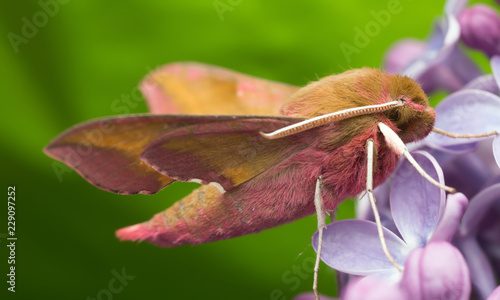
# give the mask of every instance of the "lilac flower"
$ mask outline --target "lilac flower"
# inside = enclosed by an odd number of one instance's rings
[[[498,183],[494,184],[484,189],[473,198],[471,200],[470,204],[461,221],[459,231],[455,237],[454,242],[464,255],[470,269],[471,274],[472,284],[476,292],[481,299],[486,299],[493,291],[497,285],[495,281],[495,272],[488,259],[487,251],[495,252],[496,256],[490,252],[492,259],[500,259],[498,251],[500,248],[500,222],[499,218],[500,210],[500,179]]]
[[[388,282],[380,278],[375,278],[369,277],[352,281],[346,290],[342,298],[346,300],[393,299],[403,300],[410,299],[468,299],[469,291],[470,286],[465,285],[461,282],[468,282],[468,273],[461,269],[462,264],[453,265],[446,262],[450,260],[464,261],[461,255],[457,249],[446,242],[434,242],[429,244],[424,248],[418,248],[411,252],[406,265],[400,282]],[[447,268],[445,273],[443,268]]]
[[[489,6],[482,4],[477,4],[463,10],[460,14],[458,19],[460,24],[462,41],[468,46],[473,49],[481,50],[489,56],[491,57],[500,54],[500,19],[496,11]]]
[[[390,285],[385,274],[379,272],[377,277],[372,274],[357,280],[351,280],[344,297],[348,299],[367,299],[366,295],[382,292],[396,299],[407,299],[412,287],[422,286],[421,277],[409,275],[422,273],[416,272],[410,266],[429,267],[417,258],[432,255],[439,257],[441,251],[450,255],[457,252],[465,257],[475,294],[479,299],[500,299],[500,292],[494,277],[500,274],[500,136],[470,140],[464,139],[452,139],[433,133],[423,142],[412,147],[429,151],[442,166],[447,184],[457,188],[471,199],[471,203],[467,209],[467,198],[463,195],[449,195],[445,211],[435,229],[425,244],[413,250],[406,256],[404,273]],[[490,45],[490,49],[481,49],[491,56],[495,54],[493,45],[499,44],[495,39],[498,17],[488,9],[464,9],[468,0],[447,1],[445,8],[445,18],[437,23],[432,37],[423,50],[422,43],[414,40],[404,40],[391,49],[386,58],[386,69],[391,72],[403,72],[421,82],[428,93],[439,88],[454,92],[441,102],[436,109],[437,116],[436,127],[453,133],[484,133],[492,131],[500,132],[500,57],[492,57],[491,62],[493,75],[479,75],[477,68],[464,54],[457,43],[457,31],[468,46],[480,45],[484,48]],[[395,178],[389,180],[374,191],[381,214],[383,224],[397,234],[401,226],[398,220],[399,209],[393,207],[394,190],[402,183],[397,183],[400,168]],[[357,216],[367,220],[373,218],[365,203],[361,198]],[[467,293],[449,294],[451,299],[467,298]],[[460,15],[461,34],[454,21]],[[400,236],[407,243],[408,236],[401,232]],[[484,32],[488,26],[495,26],[490,32]],[[463,290],[450,288],[449,292]],[[366,248],[360,248],[359,252],[365,252]],[[433,247],[437,243],[441,243],[440,247]],[[447,278],[443,272],[440,278]],[[477,38],[468,42],[467,38]],[[417,216],[407,215],[410,219]],[[420,251],[426,256],[419,256]],[[391,202],[392,216],[389,206]]]
[[[459,191],[465,193],[471,200],[469,207],[466,211],[458,231],[453,238],[453,244],[462,252],[468,264],[475,293],[482,299],[486,299],[496,285],[495,280],[495,274],[500,275],[500,170],[494,160],[491,144],[491,140],[481,142],[470,153],[450,152],[450,148],[445,152],[429,149],[442,167],[448,185],[457,187]],[[395,227],[394,223],[388,209],[389,189],[390,181],[374,189],[378,205],[381,210],[382,220],[385,226]],[[449,234],[455,230],[442,231],[440,227],[449,226],[447,220],[453,220],[452,227],[456,228],[457,217],[446,217],[447,212],[454,210],[448,208],[452,202],[448,202],[447,209],[443,218],[433,235],[433,239],[452,241]],[[463,215],[463,209],[456,208],[455,215]],[[365,212],[362,216],[366,219],[372,219],[370,213]],[[446,232],[447,239],[442,235]],[[489,261],[493,263],[491,267]],[[363,199],[359,202],[363,203]]]
[[[494,131],[500,132],[500,97],[492,93],[482,90],[468,88],[451,94],[438,104],[435,110],[437,117],[435,127],[454,133],[469,133],[476,134]],[[425,140],[426,145],[439,150],[450,152],[463,152],[476,148],[478,139],[471,140],[465,139],[456,139],[433,133],[431,133]],[[491,63],[494,77],[498,89],[500,85],[500,57],[492,57]],[[497,164],[500,166],[500,137],[498,134],[494,139],[492,144],[494,156]],[[495,90],[491,85],[489,86],[483,82],[485,90]]]
[[[459,191],[465,193],[471,200],[460,225],[460,229],[453,238],[453,243],[463,254],[469,267],[474,290],[481,300],[486,298],[496,286],[495,275],[500,273],[500,170],[495,163],[491,149],[491,141],[482,141],[477,150],[469,153],[448,153],[430,149],[442,167],[447,185],[457,187]],[[386,213],[381,213],[383,225],[395,227],[394,222],[390,215],[387,202],[389,198],[388,192],[390,181],[375,189],[378,207]],[[456,228],[456,222],[461,219],[457,217],[450,218],[445,215],[454,211],[449,207],[452,202],[448,202],[447,209],[443,218],[433,235],[433,239],[444,240],[452,240],[448,235],[455,230],[444,231],[439,228],[449,226]],[[455,215],[463,215],[463,208],[455,208]],[[366,219],[373,219],[369,212],[361,215]],[[452,220],[452,225],[446,220]],[[359,204],[364,204],[362,199]],[[447,237],[443,237],[443,231]]]
[[[407,39],[397,43],[388,52],[386,56],[385,69],[390,72],[403,74],[411,77],[420,82],[425,92],[430,93],[438,89],[443,89],[449,91],[456,91],[475,78],[481,75],[481,71],[476,66],[457,44],[460,37],[460,26],[457,19],[458,14],[462,11],[468,1],[452,0],[448,0],[445,5],[444,17],[436,22],[434,29],[429,40],[425,45],[425,49],[422,52],[422,43]]]
[[[367,290],[380,289],[379,285],[370,283],[377,281],[383,284],[387,293],[403,297],[397,299],[410,299],[408,295],[417,299],[449,294],[456,295],[455,299],[467,299],[470,292],[470,284],[468,267],[459,251],[449,242],[457,231],[458,225],[467,205],[467,198],[462,194],[450,195],[445,207],[445,193],[421,177],[407,162],[403,162],[395,175],[390,193],[390,202],[394,223],[398,230],[398,234],[384,228],[384,233],[389,251],[398,265],[405,268],[401,274],[388,260],[382,250],[375,224],[369,221],[359,220],[344,220],[329,224],[324,232],[322,258],[325,263],[337,270],[354,275],[367,276],[355,284],[349,285],[345,295],[355,295],[351,299],[356,299],[354,289]],[[414,152],[415,160],[433,177],[443,183],[443,174],[434,158],[425,152]],[[313,238],[313,246],[317,248],[317,232]]]

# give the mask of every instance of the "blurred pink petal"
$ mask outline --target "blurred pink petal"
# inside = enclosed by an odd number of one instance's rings
[[[348,285],[342,298],[344,300],[406,300],[415,299],[408,294],[404,289],[401,289],[399,283],[389,283],[385,280],[367,277],[355,280],[354,280]]]
[[[500,300],[500,286],[498,286],[487,299],[488,300]]]

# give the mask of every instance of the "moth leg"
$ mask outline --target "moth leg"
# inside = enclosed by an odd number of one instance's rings
[[[388,145],[396,154],[405,156],[410,163],[419,173],[422,176],[431,183],[436,186],[442,189],[451,193],[455,193],[456,191],[454,188],[443,185],[435,180],[425,172],[422,168],[415,160],[411,155],[403,141],[399,137],[394,131],[385,124],[379,121],[378,126],[384,137]]]
[[[367,157],[367,171],[366,192],[368,196],[374,215],[379,236],[380,241],[384,252],[389,261],[395,266],[398,271],[402,271],[398,264],[394,260],[388,250],[385,240],[378,210],[376,206],[376,201],[373,192],[373,177],[374,155],[374,143],[372,139],[368,139],[366,143]]]
[[[437,128],[434,128],[431,130],[439,134],[454,138],[475,138],[486,137],[496,135],[500,134],[496,131],[493,131],[488,133],[478,134],[457,134],[445,131]]]
[[[326,219],[327,213],[325,209],[321,193],[322,180],[322,176],[319,176],[316,183],[314,202],[316,210],[318,223],[318,248],[314,270],[313,289],[315,296],[316,300],[319,300],[318,285],[318,278],[320,261],[322,246],[323,234],[323,230],[326,226]]]

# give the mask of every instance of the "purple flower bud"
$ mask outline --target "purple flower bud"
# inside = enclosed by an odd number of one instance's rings
[[[360,279],[352,280],[348,286],[347,285],[346,291],[342,297],[343,300],[365,300],[388,299],[408,300],[412,299],[411,295],[406,290],[401,288],[399,282],[388,282],[384,280],[377,278],[366,277]]]
[[[471,288],[469,270],[464,258],[458,249],[447,242],[440,241],[427,244],[425,248],[417,248],[411,252],[406,262],[401,287],[408,291],[412,295],[413,299],[450,299],[465,300],[469,298]]]
[[[496,11],[487,5],[477,4],[462,11],[459,17],[459,21],[461,29],[461,38],[465,44],[474,49],[481,50],[491,57],[497,54],[500,54],[500,19]]]

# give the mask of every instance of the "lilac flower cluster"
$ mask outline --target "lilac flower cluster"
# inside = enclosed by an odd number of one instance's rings
[[[337,270],[340,276],[349,276],[348,284],[339,288],[343,299],[500,299],[500,288],[498,280],[500,276],[500,136],[471,139],[456,139],[432,133],[428,138],[410,147],[419,150],[412,153],[419,164],[435,179],[457,189],[460,193],[447,195],[421,177],[408,162],[402,161],[396,172],[389,180],[374,191],[381,214],[388,250],[403,271],[399,272],[388,260],[382,250],[366,195],[359,200],[358,219],[333,222],[324,231],[321,259],[328,265]],[[436,108],[437,117],[435,127],[454,133],[475,133],[500,132],[500,19],[496,10],[486,5],[478,4],[468,7],[466,0],[446,1],[443,18],[437,21],[428,42],[406,39],[395,44],[387,53],[385,67],[388,72],[405,74],[417,80],[428,94],[438,90],[451,92]],[[490,59],[492,74],[483,74],[463,49],[468,47],[482,52]],[[313,248],[318,246],[317,232],[313,237]],[[308,295],[301,295],[299,299],[307,299]]]

